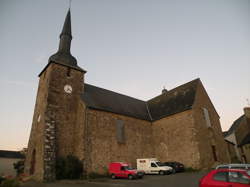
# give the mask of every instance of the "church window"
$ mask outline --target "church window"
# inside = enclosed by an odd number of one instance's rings
[[[214,161],[218,161],[216,152],[216,148],[213,144],[212,146],[212,150]]]
[[[116,134],[117,142],[120,143],[125,143],[125,138],[124,125],[124,121],[122,120],[116,120]]]
[[[39,115],[37,120],[39,123],[41,119],[41,115]]]
[[[70,77],[71,75],[71,68],[67,68],[67,77]]]
[[[203,110],[204,119],[205,119],[207,127],[211,127],[211,123],[208,110],[206,108],[202,108]]]

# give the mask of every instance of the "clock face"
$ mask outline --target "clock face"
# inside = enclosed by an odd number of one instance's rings
[[[69,85],[65,85],[64,87],[64,91],[69,94],[73,93],[72,92],[72,87]]]

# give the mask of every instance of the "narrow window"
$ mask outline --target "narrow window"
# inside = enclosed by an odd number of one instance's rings
[[[244,154],[244,151],[242,145],[240,148],[242,154]]]
[[[216,148],[213,144],[212,147],[212,151],[214,159],[214,161],[215,161],[219,160],[217,159]]]
[[[30,175],[33,175],[35,172],[36,158],[36,150],[34,149],[32,153],[31,164],[30,171]]]
[[[71,75],[71,68],[67,68],[67,77],[70,77]]]
[[[40,122],[41,118],[41,117],[40,113],[37,120],[37,122]]]
[[[117,142],[120,143],[125,143],[125,139],[124,126],[124,121],[122,120],[116,120],[116,134]]]
[[[206,108],[202,108],[203,110],[204,118],[206,122],[207,127],[211,127],[211,123],[208,110]]]

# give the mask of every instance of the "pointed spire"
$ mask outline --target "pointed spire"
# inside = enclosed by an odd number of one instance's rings
[[[64,65],[73,66],[77,66],[77,60],[71,55],[70,50],[72,37],[71,30],[71,16],[70,9],[69,9],[66,16],[62,31],[60,35],[60,39],[59,48],[57,52],[49,58],[49,62],[54,62],[59,63]]]
[[[63,27],[63,29],[60,35],[60,39],[62,36],[63,35],[67,35],[71,37],[72,39],[71,28],[71,13],[69,8],[66,18],[65,17],[65,21]]]
[[[48,64],[42,71],[39,75],[39,78],[49,65],[50,63],[54,63],[69,67],[75,69],[84,73],[86,73],[86,71],[77,65],[77,61],[75,57],[71,55],[70,49],[72,37],[71,30],[71,18],[70,7],[69,9],[66,16],[62,31],[60,35],[60,39],[59,48],[57,52],[51,56],[50,57],[48,61]]]

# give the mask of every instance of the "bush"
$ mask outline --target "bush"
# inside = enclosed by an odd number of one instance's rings
[[[57,159],[56,164],[56,178],[59,179],[78,179],[81,177],[83,170],[83,165],[81,161],[76,157],[72,155],[69,155],[65,158],[61,157]]]
[[[3,181],[2,182],[0,186],[1,187],[19,187],[20,186],[19,182],[15,179],[6,179]]]
[[[24,160],[19,160],[21,161],[17,161],[17,162],[13,164],[13,166],[16,171],[16,175],[18,176],[24,172]]]
[[[186,169],[185,167],[185,172],[198,172],[200,170],[196,169],[195,169],[191,167],[187,167]]]
[[[109,177],[108,176],[107,174],[101,174],[94,172],[92,172],[88,174],[88,178],[91,179],[105,178]]]

